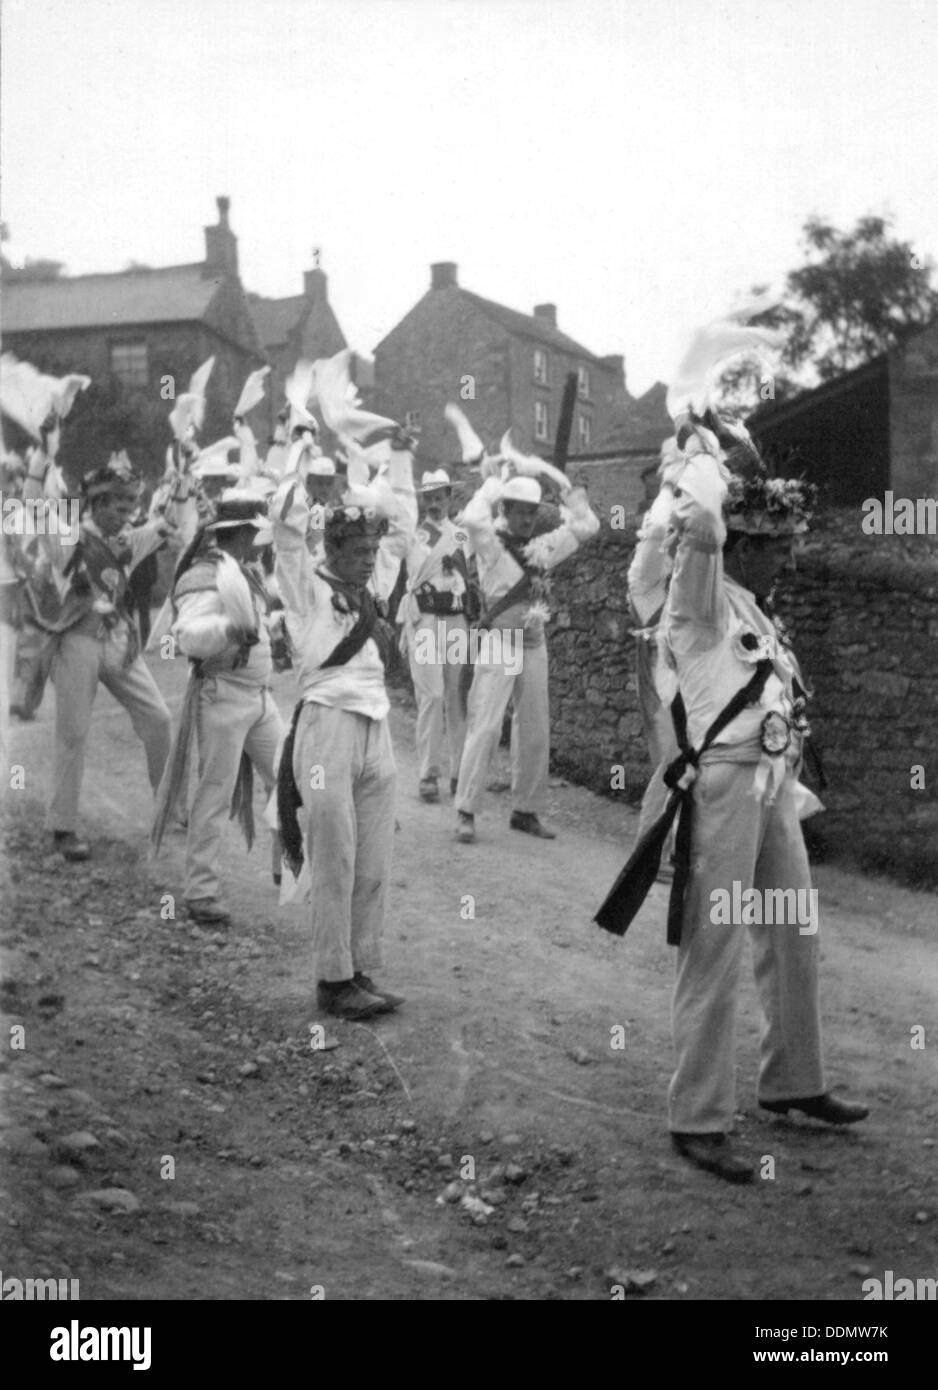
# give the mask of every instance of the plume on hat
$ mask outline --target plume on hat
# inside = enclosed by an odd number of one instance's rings
[[[323,421],[347,447],[350,442],[366,447],[391,437],[399,428],[397,422],[363,409],[355,386],[350,377],[351,349],[344,349],[330,358],[317,360],[313,365],[313,385]]]
[[[550,479],[565,492],[570,488],[570,479],[552,464],[536,456],[526,455],[515,449],[511,442],[509,429],[502,437],[500,451],[503,461],[513,465],[516,472],[523,476],[535,477],[542,476]]]
[[[747,326],[747,320],[776,306],[777,297],[766,293],[746,299],[725,315],[706,324],[694,333],[677,368],[666,395],[666,407],[673,420],[689,413],[702,415],[711,404],[712,391],[719,376],[734,359],[747,356],[776,353],[785,337],[783,330]]]

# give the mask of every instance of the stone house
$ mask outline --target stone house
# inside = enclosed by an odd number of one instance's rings
[[[569,448],[570,455],[588,452],[611,429],[616,411],[626,400],[623,356],[614,354],[599,356],[569,337],[558,327],[556,305],[544,302],[528,315],[496,303],[459,286],[456,264],[445,262],[431,265],[431,288],[375,348],[374,387],[368,398],[371,407],[421,431],[417,459],[425,469],[459,460],[458,440],[442,414],[447,401],[459,403],[486,444],[494,448],[508,427],[517,448],[548,457],[552,453],[567,373],[577,372],[578,393]]]
[[[191,373],[212,354],[217,360],[208,386],[203,438],[208,441],[230,432],[233,408],[246,376],[267,362],[239,275],[237,240],[229,225],[230,199],[217,198],[218,224],[205,228],[205,257],[201,262],[158,268],[138,266],[119,272],[62,277],[54,266],[43,278],[8,269],[3,286],[4,347],[47,373],[84,372],[99,390],[119,385],[130,411],[136,407],[160,437],[152,440],[151,472],[172,436],[166,419],[172,405],[167,393],[186,391]]]

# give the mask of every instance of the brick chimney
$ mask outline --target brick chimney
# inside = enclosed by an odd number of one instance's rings
[[[205,275],[227,275],[238,277],[238,262],[237,239],[230,229],[229,223],[230,199],[226,196],[218,196],[216,200],[218,212],[218,225],[205,227]]]
[[[545,303],[534,306],[534,316],[543,321],[553,328],[557,328],[557,312],[556,305],[552,303]]]
[[[453,287],[458,287],[457,264],[449,262],[431,264],[431,289],[435,290]]]
[[[304,273],[304,296],[314,302],[325,302],[327,295],[327,275],[321,268],[316,267]]]

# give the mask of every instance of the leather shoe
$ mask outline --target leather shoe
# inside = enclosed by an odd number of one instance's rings
[[[440,799],[438,780],[436,777],[422,778],[419,784],[419,796],[422,801],[430,803],[438,803]]]
[[[231,921],[230,914],[217,899],[209,898],[187,900],[186,905],[188,915],[192,920],[201,925],[212,926],[228,926]]]
[[[866,1118],[869,1113],[869,1108],[863,1104],[841,1100],[828,1092],[820,1096],[808,1098],[770,1101],[759,1101],[760,1108],[776,1114],[787,1114],[789,1110],[800,1111],[811,1118],[821,1120],[832,1125],[846,1125],[856,1123]]]
[[[90,858],[91,854],[90,846],[85,842],[79,840],[74,832],[64,832],[56,831],[53,836],[55,852],[60,853],[68,862],[85,862]]]
[[[382,1012],[390,1012],[401,1006],[405,1001],[404,997],[392,993],[378,986],[366,975],[358,971],[353,978],[354,984],[360,989],[383,1001],[385,1007]]]
[[[332,1016],[352,1021],[360,1021],[386,1011],[387,1007],[385,1000],[359,987],[353,979],[339,982],[319,981],[317,988],[317,1000],[320,1008],[326,1013]]]
[[[475,840],[475,829],[474,814],[461,811],[457,813],[457,839],[462,843],[473,843]]]
[[[513,811],[510,818],[510,828],[522,831],[537,837],[551,840],[556,838],[556,834],[542,825],[537,815],[529,812]]]
[[[727,1135],[720,1133],[693,1133],[671,1132],[672,1145],[680,1155],[701,1168],[731,1183],[738,1184],[753,1182],[754,1177],[754,1167],[735,1151]]]

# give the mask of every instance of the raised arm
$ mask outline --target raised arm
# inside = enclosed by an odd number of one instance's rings
[[[716,457],[701,448],[695,450],[692,441],[688,462],[676,480],[677,496],[672,515],[672,523],[679,537],[672,576],[662,624],[668,644],[676,654],[690,654],[710,649],[725,636],[730,611],[725,594],[722,550],[726,537],[726,528],[722,516],[722,502],[726,495],[726,485]]]
[[[313,578],[314,569],[306,542],[310,513],[304,485],[297,477],[287,477],[281,484],[270,503],[269,516],[272,523],[274,542],[275,574],[288,622],[293,618],[298,624],[304,621],[315,601]]]
[[[461,523],[468,534],[470,547],[484,563],[493,563],[499,557],[502,548],[496,534],[494,511],[502,496],[503,484],[498,476],[489,476],[470,499],[462,514]]]
[[[585,489],[571,486],[560,503],[561,525],[530,542],[527,551],[532,558],[536,557],[538,566],[549,571],[574,554],[581,544],[597,534],[600,528],[600,521],[590,507]]]
[[[402,562],[413,543],[417,527],[418,511],[413,479],[413,456],[410,447],[396,447],[393,443],[386,481],[388,490],[386,503],[389,511],[389,529],[381,541],[375,567],[373,586],[377,598],[388,599],[394,588]]]

